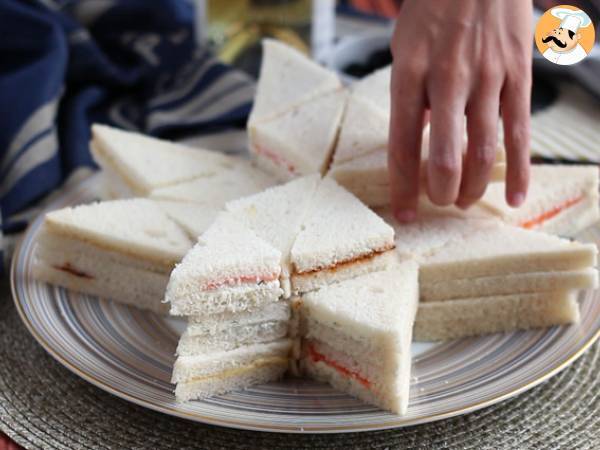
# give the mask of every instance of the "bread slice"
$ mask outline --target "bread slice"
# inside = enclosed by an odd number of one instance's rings
[[[320,175],[311,175],[293,180],[283,185],[270,188],[262,192],[227,204],[226,209],[235,219],[250,229],[262,239],[269,243],[281,252],[281,285],[287,298],[290,294],[290,251],[303,222],[320,181]]]
[[[476,218],[460,218],[447,214],[434,213],[424,214],[415,223],[407,224],[394,223],[396,238],[396,248],[400,255],[417,259],[420,264],[420,282],[425,285],[430,283],[527,273],[583,270],[596,266],[597,250],[595,244],[586,244],[561,238],[532,230],[528,230],[507,225],[497,220]]]
[[[34,272],[37,279],[79,292],[104,298],[160,313],[167,312],[162,302],[170,271],[191,246],[191,242],[182,230],[173,222],[151,201],[144,199],[131,199],[89,204],[55,211],[47,214],[36,244]]]
[[[223,213],[217,217],[216,221],[200,238],[198,242],[186,255],[182,262],[178,264],[171,274],[165,298],[171,305],[171,315],[209,315],[259,309],[268,303],[277,301],[282,293],[279,283],[281,252],[260,238],[229,214]]]
[[[276,184],[276,180],[267,173],[259,169],[247,161],[239,161],[234,168],[222,171],[213,175],[200,178],[153,190],[150,194],[150,198],[161,200],[181,201],[192,202],[210,205],[221,208],[229,201],[257,193]]]
[[[528,293],[489,297],[478,297],[436,302],[424,302],[419,304],[413,332],[416,341],[433,341],[455,339],[486,334],[570,324],[579,321],[579,309],[577,301],[577,291],[569,290],[560,290],[534,293]]]
[[[351,85],[351,89],[354,97],[360,98],[366,100],[379,109],[381,113],[389,117],[391,106],[390,86],[391,84],[391,65],[380,69],[365,77]]]
[[[220,208],[210,205],[184,201],[155,200],[155,202],[169,217],[173,221],[185,231],[192,242],[197,241],[198,237],[206,231],[214,221],[220,212]]]
[[[118,179],[122,188],[117,191],[122,194],[128,190],[135,196],[146,196],[154,189],[190,180],[202,176],[214,174],[226,169],[232,168],[235,164],[233,158],[222,154],[203,149],[189,147],[133,132],[126,131],[95,123],[92,127],[92,140],[90,146],[94,160],[105,172],[109,173],[112,179]]]
[[[324,174],[329,165],[337,137],[346,101],[346,91],[341,88],[293,107],[284,113],[269,120],[264,120],[249,126],[250,149],[261,166],[280,179],[287,180],[295,176],[316,173]]]
[[[420,288],[421,302],[444,301],[461,298],[493,296],[544,291],[594,289],[598,288],[598,272],[594,267],[581,270],[569,271],[536,272],[516,273],[508,275],[479,277],[480,278],[457,279],[431,283],[421,283]]]
[[[196,399],[200,399],[236,390],[243,389],[252,385],[261,384],[279,379],[288,368],[289,356],[292,342],[288,339],[281,339],[270,343],[245,346],[229,351],[223,351],[194,356],[179,356],[174,365],[172,382],[176,384],[175,395],[178,402],[184,402]]]
[[[348,101],[342,122],[341,128],[334,155],[333,166],[336,166],[348,161],[355,159],[373,152],[379,149],[387,149],[388,144],[389,124],[389,115],[385,114],[368,100],[354,95],[350,95]]]
[[[199,355],[217,351],[228,351],[242,346],[275,341],[287,336],[290,317],[290,304],[286,301],[281,301],[269,304],[257,311],[245,311],[233,314],[219,314],[211,316],[202,316],[190,317],[188,321],[188,327],[180,339],[176,353],[181,356],[188,356]]]
[[[511,208],[506,203],[503,185],[490,185],[479,204],[491,213],[509,224],[520,226],[530,229],[536,229],[564,236],[573,236],[590,225],[600,220],[599,199],[599,172],[597,166],[566,165],[532,165],[531,170],[531,181],[525,203],[519,208]]]
[[[383,269],[389,261],[384,254],[394,248],[394,230],[355,197],[332,180],[327,178],[320,183],[300,232],[297,236],[291,251],[291,261],[293,266],[292,285],[294,293],[304,292],[362,273]]]
[[[184,232],[152,201],[145,199],[127,199],[94,203],[61,209],[47,213],[44,222],[44,228],[49,234],[73,239],[92,244],[103,249],[115,252],[161,266],[168,270],[176,263],[180,261],[191,246],[191,242]]]
[[[389,176],[387,160],[387,146],[378,148],[372,151],[340,163],[334,157],[334,162],[327,175],[334,178],[338,183],[363,200],[368,205],[374,207],[382,207],[390,204],[389,191]],[[506,173],[506,166],[503,152],[498,151],[496,155],[497,158],[490,176],[491,181],[503,181]],[[427,152],[422,150],[421,182],[423,190],[426,182],[425,169],[427,162]],[[423,147],[428,146],[427,141],[423,140]],[[357,147],[361,145],[357,143]]]
[[[340,88],[341,82],[336,74],[319,65],[294,48],[273,39],[264,39],[262,44],[263,54],[254,103],[249,120],[249,126],[261,121],[271,119],[296,107],[301,104]]]
[[[518,273],[580,270],[595,266],[597,262],[597,247],[593,244],[585,244],[560,238],[534,231],[498,224],[498,226],[484,231],[474,231],[466,240],[450,242],[430,256],[424,257],[421,261],[420,279],[423,284],[458,279],[506,275]]]
[[[301,307],[303,333],[305,338],[302,367],[311,376],[330,383],[336,388],[397,414],[404,414],[407,409],[410,377],[412,328],[418,302],[418,267],[412,260],[394,264],[389,270],[368,274],[304,295]]]

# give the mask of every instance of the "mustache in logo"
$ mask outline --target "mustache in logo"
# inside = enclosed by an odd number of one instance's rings
[[[557,46],[561,48],[565,48],[567,45],[567,44],[562,42],[557,38],[554,36],[549,36],[547,37],[542,39],[543,44],[544,43],[547,43],[551,41],[553,41]]]

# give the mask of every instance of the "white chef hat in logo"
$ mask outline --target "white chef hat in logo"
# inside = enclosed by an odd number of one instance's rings
[[[588,15],[584,12],[580,10],[572,10],[570,9],[557,7],[551,10],[551,14],[557,18],[561,19],[560,27],[564,29],[569,30],[575,33],[577,32],[579,28],[585,28],[591,24],[591,20]]]

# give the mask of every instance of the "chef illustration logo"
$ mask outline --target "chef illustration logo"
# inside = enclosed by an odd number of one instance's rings
[[[595,30],[590,18],[585,12],[575,7],[567,5],[562,5],[550,9],[543,14],[536,26],[535,37],[537,48],[547,60],[560,65],[571,65],[579,62],[587,56],[593,47],[595,36]]]

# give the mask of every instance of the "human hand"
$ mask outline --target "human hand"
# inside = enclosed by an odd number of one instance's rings
[[[419,191],[422,132],[426,111],[430,110],[431,131],[429,157],[426,175],[428,196],[434,204],[468,207],[484,194],[496,155],[499,110],[503,121],[507,163],[506,198],[510,206],[519,206],[525,199],[529,178],[529,134],[532,34],[532,3],[526,0],[406,0],[399,15],[391,45],[393,57],[391,88],[392,99],[388,162],[390,174],[391,198],[394,214],[400,222],[412,221],[416,217]],[[468,137],[467,151],[463,161],[465,118]]]

